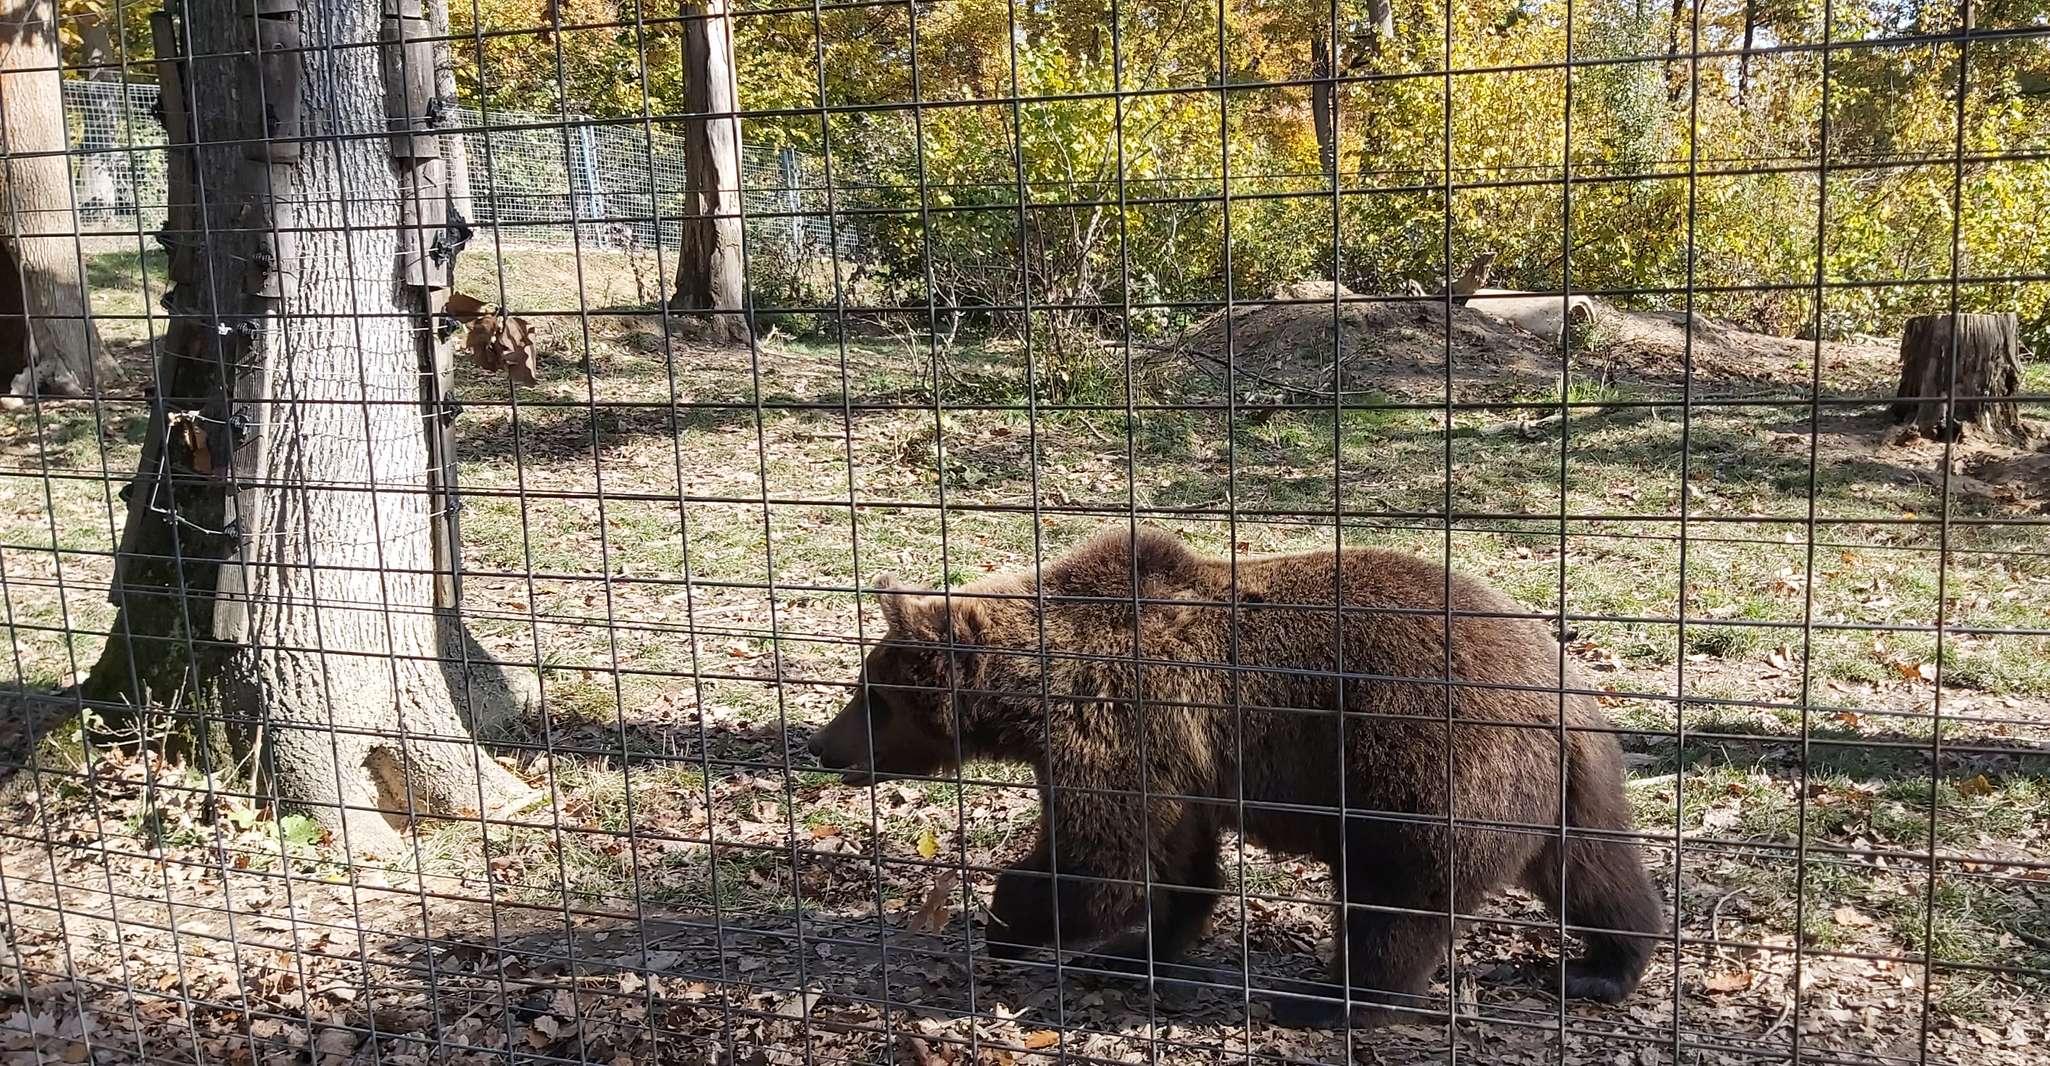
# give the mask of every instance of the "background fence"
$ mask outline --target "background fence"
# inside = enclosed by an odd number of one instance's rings
[[[460,130],[468,162],[475,223],[497,226],[501,240],[557,246],[583,242],[649,251],[675,243],[678,234],[672,221],[658,234],[656,220],[684,214],[685,167],[682,140],[673,130],[593,116],[481,111],[458,106],[450,128]],[[62,90],[68,128],[79,153],[74,158],[74,186],[83,225],[92,232],[152,233],[165,222],[165,139],[156,83],[65,79]],[[742,181],[751,237],[764,252],[796,261],[822,258],[832,237],[825,213],[825,184],[816,159],[791,149],[749,145],[742,148]],[[843,257],[854,253],[852,234],[839,235]]]

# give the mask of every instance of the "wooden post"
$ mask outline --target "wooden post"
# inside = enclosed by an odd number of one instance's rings
[[[171,13],[159,10],[149,16],[163,125],[166,131],[167,214],[159,239],[167,252],[171,285],[187,295],[202,277],[197,250],[199,236],[192,180],[192,131],[186,104],[181,38]],[[166,296],[164,305],[174,318],[159,348],[155,380],[148,386],[150,411],[138,474],[125,490],[127,512],[108,590],[108,602],[120,607],[126,602],[128,570],[152,511],[168,506],[159,502],[162,442],[167,431],[167,402],[194,325],[177,317],[185,309],[182,302]]]
[[[1912,423],[1924,435],[1937,440],[1960,440],[1966,435],[2013,444],[2026,444],[2030,435],[2013,397],[2020,392],[2020,372],[2018,318],[2013,313],[1914,316],[1906,321],[1901,342],[1902,370],[1895,401],[1889,409],[1895,423]],[[1957,353],[1953,372],[1951,353]]]
[[[456,245],[447,241],[451,195],[444,164],[441,128],[454,112],[454,100],[440,98],[435,27],[445,14],[434,0],[384,0],[381,41],[391,147],[400,182],[399,274],[418,295],[422,414],[429,459],[428,492],[435,504],[433,522],[434,607],[453,614],[461,607],[460,505],[456,481],[454,367],[451,350],[436,328],[454,272]]]

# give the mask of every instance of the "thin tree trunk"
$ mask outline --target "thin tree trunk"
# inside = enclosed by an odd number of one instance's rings
[[[0,255],[10,256],[19,278],[19,300],[0,301],[0,313],[18,301],[30,340],[23,350],[0,351],[5,390],[17,394],[83,395],[110,378],[113,369],[89,314],[82,277],[63,109],[53,0],[0,0]]]
[[[1374,36],[1375,46],[1377,50],[1393,38],[1395,27],[1393,8],[1393,0],[1367,0],[1367,9],[1370,22],[1375,32]]]
[[[208,306],[220,307],[229,333],[187,328],[175,339],[193,353],[172,398],[191,401],[191,377],[212,377],[199,425],[213,427],[237,417],[255,430],[239,446],[219,432],[201,455],[175,433],[162,446],[187,485],[183,514],[196,526],[211,520],[234,529],[213,556],[231,563],[191,566],[156,581],[183,582],[191,598],[219,589],[208,617],[223,652],[194,665],[202,687],[262,722],[261,768],[281,801],[304,807],[360,851],[389,854],[400,845],[393,827],[417,815],[499,810],[529,799],[532,791],[475,746],[472,726],[511,709],[493,702],[519,699],[524,685],[473,683],[444,666],[454,656],[489,674],[491,661],[436,607],[428,445],[420,409],[427,382],[417,341],[423,299],[398,268],[400,182],[386,137],[332,136],[307,144],[297,165],[245,161],[242,143],[266,108],[248,97],[256,85],[234,62],[189,63],[206,225],[203,253],[215,268],[210,302],[201,279],[174,279],[186,327]],[[384,128],[387,108],[378,42],[380,0],[331,0],[305,12],[301,97],[306,133],[315,136]],[[108,647],[109,660],[143,678],[164,676],[154,657],[179,650],[147,611],[125,610]],[[236,0],[192,0],[190,40],[247,47],[251,22]],[[254,294],[246,271],[222,266],[264,261],[272,229],[295,231],[277,262],[278,297]],[[190,529],[157,522],[134,548],[137,561],[173,542],[196,554]],[[138,565],[126,581],[131,607],[150,572]],[[108,668],[87,684],[119,683],[124,669]]]
[[[1910,422],[1932,439],[1961,439],[1966,436],[2022,445],[2031,438],[2013,398],[2020,393],[2020,371],[2018,317],[2011,313],[1914,316],[1906,321],[1901,344],[1902,370],[1895,403],[1890,408],[1895,423]]]
[[[1687,5],[1684,0],[1673,0],[1669,25],[1669,45],[1665,71],[1669,102],[1676,103],[1687,90],[1689,81],[1685,64],[1680,61],[1683,43],[1690,36],[1685,33]]]
[[[1748,100],[1751,54],[1754,47],[1758,12],[1758,0],[1745,0],[1742,45],[1742,51],[1739,58],[1738,103],[1741,108]]]
[[[1331,80],[1334,68],[1331,44],[1321,29],[1312,35],[1312,103],[1313,125],[1319,151],[1320,162],[1326,182],[1335,184],[1338,155],[1336,121],[1335,86]]]
[[[687,111],[699,117],[685,125],[686,215],[681,221],[681,243],[675,292],[670,302],[673,310],[729,312],[708,316],[707,328],[713,335],[736,341],[746,339],[751,327],[746,318],[740,189],[741,180],[737,90],[733,72],[727,0],[710,0],[685,5],[686,18],[684,25],[684,53]]]
[[[91,87],[85,102],[85,120],[79,141],[83,187],[76,206],[84,217],[96,222],[111,217],[122,208],[132,206],[132,191],[119,173],[119,129],[124,113],[116,94],[125,91],[118,65],[120,57],[114,46],[113,12],[86,12],[75,19],[81,40],[81,61],[89,67],[84,76]]]

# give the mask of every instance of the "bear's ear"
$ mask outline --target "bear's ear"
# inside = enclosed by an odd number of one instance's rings
[[[886,624],[891,634],[918,640],[932,640],[945,629],[943,598],[933,590],[908,586],[893,573],[883,573],[875,579],[874,585]]]
[[[933,590],[905,588],[891,574],[877,577],[875,584],[886,623],[892,635],[929,643],[955,642],[961,644],[975,644],[980,634],[983,615],[981,600],[965,597],[950,597]]]
[[[924,610],[921,601],[928,598],[927,591],[909,588],[893,573],[884,573],[875,577],[873,585],[888,629],[893,633],[909,633]]]
[[[1195,560],[1195,554],[1185,541],[1169,531],[1147,523],[1139,523],[1130,535],[1131,539],[1129,550],[1133,551],[1137,569],[1142,577],[1167,576],[1180,577],[1190,570]]]

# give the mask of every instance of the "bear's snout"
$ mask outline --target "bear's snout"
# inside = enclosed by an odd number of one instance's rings
[[[841,769],[846,767],[846,759],[837,756],[836,749],[838,745],[834,744],[830,737],[832,727],[830,724],[815,731],[808,739],[805,746],[810,755],[825,769]]]
[[[865,729],[856,730],[844,712],[811,735],[806,744],[806,749],[822,769],[830,771],[844,771],[843,778],[849,784],[862,783],[866,778],[871,757]]]

